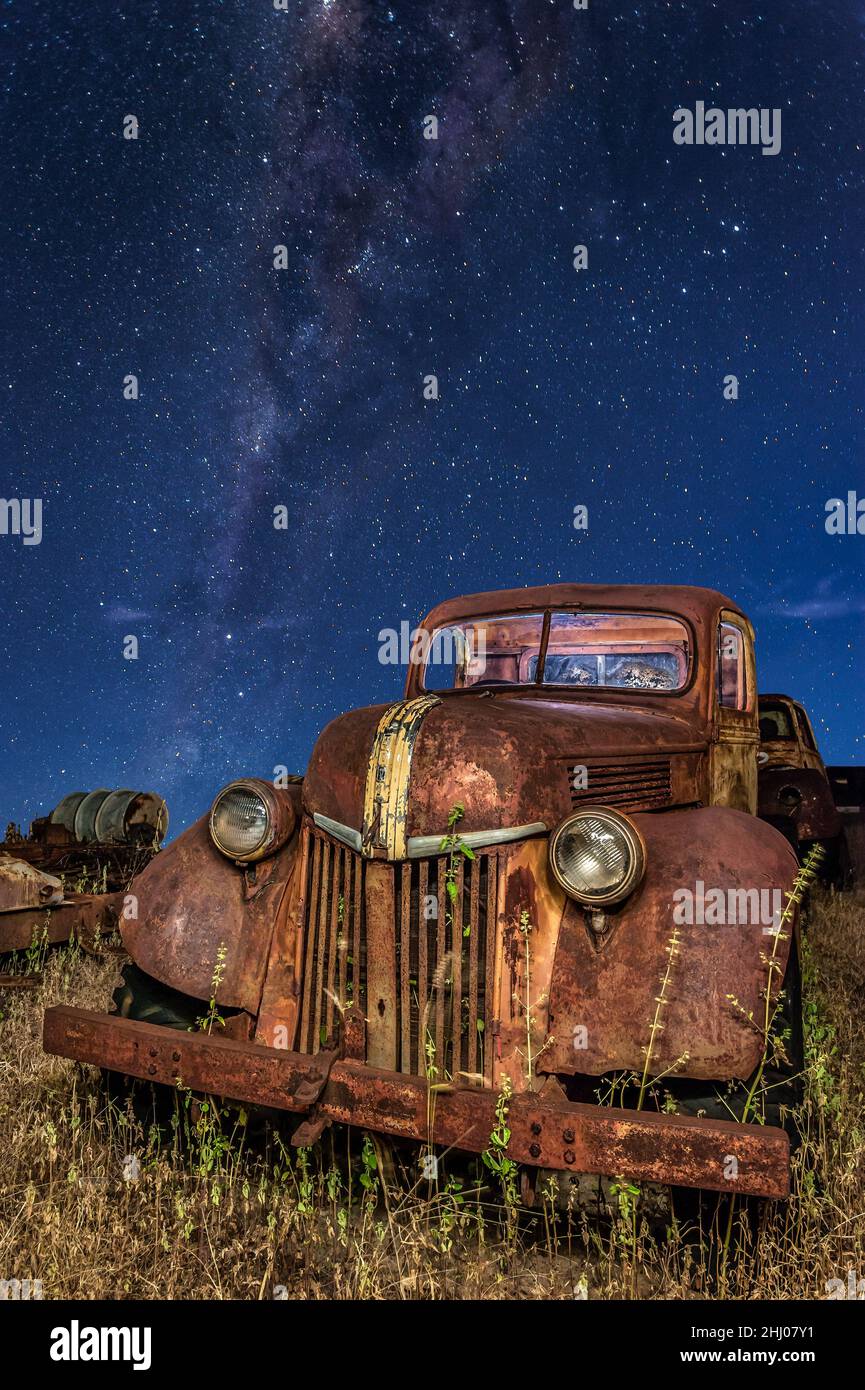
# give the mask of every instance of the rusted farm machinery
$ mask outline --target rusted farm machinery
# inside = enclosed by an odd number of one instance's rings
[[[26,836],[11,823],[0,846],[0,955],[29,949],[36,943],[47,945],[68,941],[72,935],[86,943],[113,932],[125,889],[157,852],[167,830],[168,815],[164,800],[155,793],[105,788],[67,795],[48,815],[34,819]]]

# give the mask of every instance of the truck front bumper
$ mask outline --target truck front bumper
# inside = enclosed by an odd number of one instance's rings
[[[61,1005],[45,1011],[43,1043],[46,1052],[172,1087],[176,1085],[243,1103],[307,1114],[313,1122],[336,1122],[441,1147],[483,1153],[496,1126],[496,1091],[460,1085],[430,1093],[425,1078],[371,1068],[358,1058],[336,1058],[334,1053],[304,1054],[201,1033],[190,1033]],[[625,1177],[634,1180],[777,1198],[789,1195],[789,1140],[783,1129],[764,1126],[595,1106],[523,1092],[508,1101],[509,1156],[518,1163],[538,1168]]]

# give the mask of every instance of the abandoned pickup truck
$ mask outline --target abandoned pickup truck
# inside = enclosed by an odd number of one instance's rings
[[[821,843],[826,851],[825,874],[844,883],[850,878],[842,822],[824,762],[819,752],[811,723],[803,705],[786,695],[769,694],[758,697],[760,748],[758,756],[758,814],[782,831],[803,856],[814,843]]]
[[[293,1143],[308,1145],[332,1122],[414,1140],[428,1151],[453,1147],[482,1155],[505,1113],[509,1155],[531,1179],[540,1171],[598,1174],[773,1197],[787,1194],[789,1146],[776,1097],[799,1068],[795,929],[785,897],[797,877],[797,859],[785,836],[756,817],[758,726],[753,630],[746,616],[724,596],[702,588],[564,584],[455,598],[434,608],[414,635],[403,700],[346,712],[323,729],[303,780],[241,778],[220,791],[206,814],[159,855],[133,883],[139,910],[120,925],[131,960],[112,1015],[59,1006],[45,1013],[46,1051],[148,1081],[300,1114]],[[789,1041],[766,1060],[765,1018],[778,997]],[[758,1124],[744,1097],[771,1064],[772,1088],[761,1095]],[[213,986],[223,1025],[195,1031]]]

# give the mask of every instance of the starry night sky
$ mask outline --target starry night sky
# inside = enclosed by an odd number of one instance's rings
[[[405,671],[378,664],[378,634],[455,593],[563,580],[697,583],[721,589],[741,604],[757,626],[760,687],[791,692],[810,708],[827,761],[864,761],[865,538],[825,534],[826,499],[865,489],[863,465],[865,3],[788,0],[571,5],[570,0],[294,1],[284,14],[268,0],[3,0],[0,13],[4,171],[0,214],[2,361],[0,496],[43,498],[43,543],[0,535],[2,615],[0,818],[28,822],[74,789],[121,786],[161,791],[180,830],[232,776],[303,770],[317,731],[343,708],[399,697]],[[782,152],[673,145],[673,110],[696,103],[782,108]],[[423,400],[423,376],[438,375],[440,400]],[[725,374],[739,376],[739,401],[722,399]],[[123,400],[125,374],[139,376],[140,400]],[[438,142],[421,138],[426,114],[440,119]],[[121,138],[125,114],[138,116],[139,140]],[[273,270],[274,245],[288,246],[288,270]],[[125,635],[138,635],[139,660],[123,659]],[[589,270],[574,271],[572,250],[587,245]],[[575,505],[589,507],[588,531],[573,529]],[[288,507],[288,530],[273,529],[274,506]]]

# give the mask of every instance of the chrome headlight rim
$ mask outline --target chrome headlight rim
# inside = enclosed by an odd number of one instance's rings
[[[580,807],[562,820],[549,839],[549,862],[554,878],[569,898],[588,907],[600,907],[616,905],[631,895],[642,882],[646,866],[646,845],[643,836],[631,818],[614,808],[601,804],[588,804]],[[625,839],[630,855],[630,866],[624,879],[612,888],[593,894],[575,889],[560,872],[557,861],[557,850],[561,840],[575,824],[588,817],[608,822]]]
[[[272,788],[269,783],[257,778],[240,778],[228,783],[218,792],[211,805],[208,820],[211,839],[216,848],[227,858],[238,864],[252,863],[263,858],[276,847],[277,810]],[[215,820],[220,804],[227,795],[233,792],[244,792],[258,798],[264,807],[266,816],[266,823],[260,838],[254,847],[239,853],[221,842],[215,826]]]

